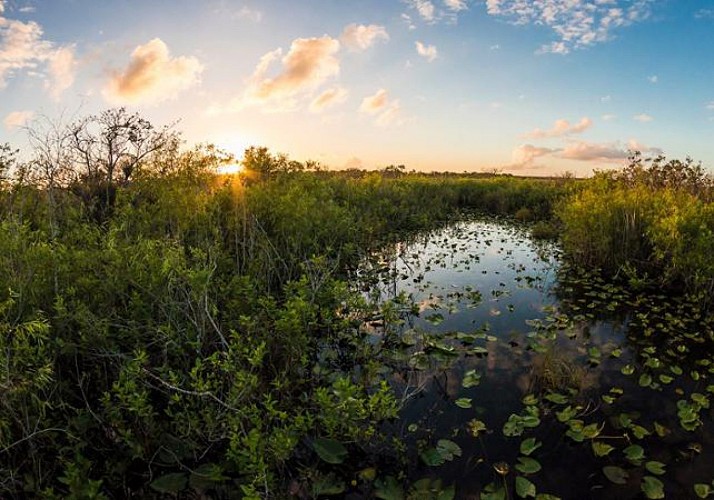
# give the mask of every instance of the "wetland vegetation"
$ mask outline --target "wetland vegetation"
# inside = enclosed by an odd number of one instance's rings
[[[121,109],[108,111],[65,128],[50,127],[35,134],[34,151],[22,162],[8,145],[0,148],[0,490],[6,497],[89,498],[159,497],[204,498],[308,498],[327,497],[399,499],[502,498],[682,498],[714,496],[714,417],[711,400],[714,392],[714,205],[712,180],[695,161],[633,156],[627,168],[585,178],[530,179],[499,175],[422,174],[391,166],[381,171],[331,171],[255,148],[246,151],[241,175],[220,175],[216,169],[233,160],[210,146],[181,151],[177,136]]]

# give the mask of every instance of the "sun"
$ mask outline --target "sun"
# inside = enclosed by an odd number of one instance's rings
[[[238,175],[242,173],[244,169],[243,165],[239,163],[231,163],[233,164],[222,165],[217,168],[217,173],[221,175]]]

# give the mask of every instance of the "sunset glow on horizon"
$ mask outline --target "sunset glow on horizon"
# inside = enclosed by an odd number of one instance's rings
[[[247,146],[264,146],[300,161],[315,160],[330,168],[381,168],[392,163],[423,171],[500,171],[525,175],[558,175],[568,171],[582,177],[597,169],[621,166],[632,149],[654,155],[701,160],[706,168],[714,169],[714,57],[714,1],[676,2],[665,0],[368,0],[357,3],[322,0],[210,0],[203,2],[176,1],[0,0],[0,142],[26,149],[26,126],[39,116],[70,119],[120,105],[139,112],[157,126],[174,123],[188,145],[210,142],[239,158]]]

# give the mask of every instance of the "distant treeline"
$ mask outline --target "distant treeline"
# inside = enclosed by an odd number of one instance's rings
[[[461,210],[515,216],[561,237],[567,259],[611,273],[703,293],[714,287],[714,210],[711,179],[694,162],[634,159],[630,168],[577,183],[568,178],[528,179],[502,175],[418,174],[396,167],[374,172],[333,172],[258,148],[246,150],[241,175],[218,175],[216,169],[232,159],[209,145],[183,152],[178,136],[169,129],[157,129],[141,117],[118,108],[63,126],[44,121],[30,131],[33,150],[22,163],[8,145],[0,147],[0,484],[4,496],[99,498],[203,493],[227,497],[237,490],[249,498],[284,496],[289,487],[310,480],[311,439],[325,437],[345,442],[363,455],[387,448],[378,431],[381,422],[396,417],[400,402],[370,369],[370,358],[360,347],[359,326],[375,311],[347,281],[349,273],[369,252],[409,231],[432,228],[457,216]],[[366,368],[359,381],[347,375],[357,363]],[[317,359],[327,345],[340,355],[334,359]]]

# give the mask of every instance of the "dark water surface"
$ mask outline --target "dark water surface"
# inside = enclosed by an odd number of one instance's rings
[[[681,323],[667,297],[644,298],[628,289],[591,278],[569,281],[553,244],[533,242],[524,228],[492,219],[459,223],[390,248],[382,263],[382,280],[371,293],[417,315],[401,314],[402,319],[374,329],[396,367],[390,383],[406,401],[399,424],[392,430],[406,446],[408,480],[439,478],[445,486],[454,484],[458,498],[517,498],[516,483],[532,483],[540,494],[550,494],[565,499],[658,498],[661,485],[667,498],[695,498],[693,484],[714,481],[714,428],[710,400],[714,386],[714,364],[710,345],[698,343],[697,320]],[[449,440],[462,452],[444,456],[438,440]],[[527,455],[529,437],[542,444]]]

